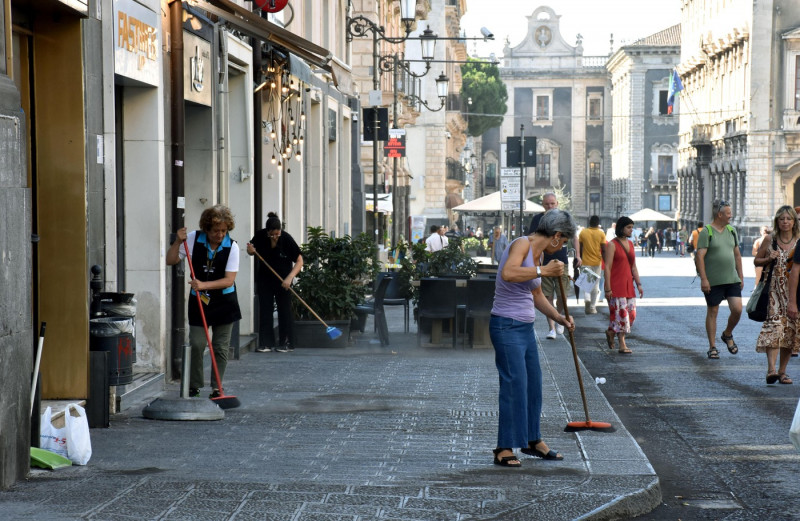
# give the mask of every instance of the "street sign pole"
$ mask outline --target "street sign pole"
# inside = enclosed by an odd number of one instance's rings
[[[519,213],[518,236],[520,238],[523,234],[523,227],[524,199],[525,186],[524,183],[525,157],[524,151],[525,149],[524,125],[520,125],[520,150],[519,154],[520,160],[520,191],[519,195],[520,199]]]

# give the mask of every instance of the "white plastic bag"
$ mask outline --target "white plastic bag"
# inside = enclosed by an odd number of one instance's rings
[[[599,280],[600,276],[592,271],[587,269],[581,268],[579,277],[573,283],[585,292],[591,292],[594,287],[595,283]]]
[[[87,415],[83,407],[75,403],[71,403],[66,406],[65,411],[65,426],[67,442],[67,456],[75,465],[86,465],[91,458],[92,452]],[[78,414],[77,418],[72,415],[70,409],[74,409]]]
[[[800,400],[798,403],[793,420],[792,424],[790,428],[789,435],[790,440],[793,444],[797,451],[800,451]]]
[[[66,432],[66,428],[57,428],[52,425],[52,411],[49,405],[41,417],[40,434],[40,441],[39,445],[41,449],[47,450],[65,457],[69,456],[68,455]]]

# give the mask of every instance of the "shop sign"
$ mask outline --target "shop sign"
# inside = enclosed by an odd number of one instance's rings
[[[405,157],[405,137],[406,132],[405,129],[389,129],[389,140],[385,143],[384,148],[387,158],[400,158]]]
[[[158,14],[132,0],[115,0],[114,5],[115,34],[114,69],[116,74],[155,86],[159,85],[159,63],[160,39]]]
[[[185,30],[183,35],[184,43],[184,99],[206,106],[211,106],[212,98],[211,77],[211,46],[209,42]]]

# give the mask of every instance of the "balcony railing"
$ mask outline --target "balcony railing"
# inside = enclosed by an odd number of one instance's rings
[[[447,172],[446,177],[448,179],[457,180],[463,184],[466,180],[466,172],[464,168],[460,162],[456,160],[451,158],[447,158],[446,161]]]
[[[446,108],[447,111],[462,111],[462,99],[460,94],[449,93],[447,97]]]

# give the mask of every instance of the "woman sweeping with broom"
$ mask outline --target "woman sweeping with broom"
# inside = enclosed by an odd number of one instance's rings
[[[166,265],[174,265],[186,257],[186,250],[190,251],[193,276],[190,282],[191,296],[188,303],[191,347],[190,397],[197,397],[204,381],[203,352],[208,342],[202,312],[208,325],[213,331],[213,352],[218,374],[212,380],[212,400],[221,396],[222,380],[225,371],[233,326],[241,317],[236,290],[235,279],[239,269],[239,250],[237,244],[228,233],[234,229],[235,223],[230,209],[222,204],[203,210],[199,222],[200,230],[189,232],[184,227],[177,231],[177,239],[170,247],[166,256]],[[202,311],[197,300],[203,301]],[[200,299],[196,298],[199,292]]]
[[[542,377],[534,328],[535,307],[547,317],[572,331],[575,327],[572,319],[559,314],[540,289],[542,276],[559,277],[563,273],[564,263],[554,259],[545,266],[539,265],[543,253],[554,254],[576,235],[576,226],[569,212],[553,209],[543,215],[536,231],[527,237],[518,238],[505,250],[499,262],[494,301],[490,323],[490,337],[495,350],[495,360],[499,375],[499,413],[497,447],[494,451],[494,463],[501,466],[520,467],[521,463],[512,450],[520,446],[523,453],[544,459],[561,460],[562,456],[552,449],[541,439],[540,420],[542,405]]]

